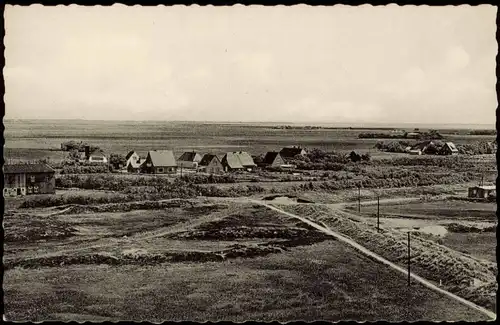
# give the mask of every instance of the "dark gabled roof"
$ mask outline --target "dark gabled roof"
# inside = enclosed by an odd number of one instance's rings
[[[278,152],[267,152],[262,162],[265,164],[273,164],[273,163],[278,156],[280,156],[280,153]]]
[[[153,151],[149,151],[148,155],[150,156],[152,164],[156,167],[176,167],[177,165],[174,155],[173,151],[169,150],[155,150]]]
[[[128,160],[135,152],[136,151],[131,151],[126,155],[125,159]]]
[[[213,154],[205,154],[199,164],[201,166],[208,166],[210,163],[214,158],[218,160],[220,159],[215,155]]]
[[[31,164],[17,164],[5,165],[3,166],[3,170],[4,174],[30,173],[48,173],[55,172],[55,170],[46,164],[40,163],[36,163]]]
[[[197,153],[193,151],[191,152],[184,152],[179,159],[181,161],[185,161],[194,162],[197,155]]]
[[[296,147],[284,147],[280,152],[281,156],[283,157],[292,158],[299,154],[300,154],[303,149],[304,148]]]

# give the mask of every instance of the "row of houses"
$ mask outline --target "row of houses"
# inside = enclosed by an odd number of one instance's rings
[[[141,157],[134,151],[130,151],[126,156],[126,163],[125,167],[128,172],[133,173],[162,174],[171,174],[176,173],[180,169],[194,170],[211,174],[221,174],[226,172],[241,171],[251,171],[258,167],[291,167],[291,165],[287,164],[287,160],[298,155],[305,155],[306,151],[302,148],[298,147],[285,147],[279,152],[267,152],[262,161],[257,164],[249,153],[244,151],[226,152],[222,158],[212,153],[208,153],[202,156],[200,153],[193,151],[184,153],[176,160],[172,150],[153,150],[148,152],[146,157]]]
[[[250,154],[244,151],[228,152],[221,158],[214,154],[208,153],[202,156],[196,152],[185,152],[177,161],[172,150],[153,150],[148,152],[146,157],[142,158],[133,150],[126,155],[126,171],[133,173],[164,174],[172,174],[177,173],[178,169],[189,169],[212,174],[221,174],[225,172],[240,171],[250,171],[257,167],[271,166],[275,167],[280,166],[287,167],[286,160],[297,155],[305,155],[307,151],[298,147],[284,148],[279,152],[267,152],[262,162],[256,163]],[[7,197],[36,194],[55,194],[55,170],[46,163],[36,163],[10,163],[3,166],[4,181],[3,196]],[[87,145],[84,152],[77,158],[94,163],[108,163],[109,159],[102,150],[90,150]]]

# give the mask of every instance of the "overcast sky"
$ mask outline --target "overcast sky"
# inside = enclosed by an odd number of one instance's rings
[[[7,5],[5,9],[5,52],[6,118],[65,118],[139,120],[255,121],[408,123],[494,123],[497,104],[495,89],[496,7],[487,5],[477,6],[417,7],[413,6],[309,7],[304,5],[289,7],[138,7],[115,6],[109,7],[45,7],[38,5],[23,7]]]

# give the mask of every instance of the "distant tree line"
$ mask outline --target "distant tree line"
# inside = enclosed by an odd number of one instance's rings
[[[80,152],[84,152],[86,146],[89,146],[89,148],[91,152],[99,149],[99,147],[94,145],[91,145],[87,143],[80,141],[79,141],[72,140],[61,143],[61,150],[64,151],[69,151],[69,152],[73,151]]]
[[[496,135],[496,130],[472,130],[468,133],[471,135]]]
[[[456,146],[460,154],[473,155],[488,154],[492,154],[496,152],[496,146],[494,143],[486,141],[478,141],[465,144],[457,144]],[[406,148],[415,146],[417,144],[416,142],[412,143],[405,141],[392,141],[388,142],[378,142],[375,146],[375,148],[381,151],[399,153],[403,153],[407,152]],[[440,154],[445,142],[439,140],[435,140],[430,144],[428,145],[424,153],[428,155],[436,155]]]
[[[380,133],[368,132],[359,134],[357,138],[368,138],[391,139],[407,139],[428,140],[432,140],[445,139],[437,130],[430,130],[426,132],[415,131],[415,136],[411,135],[407,132],[403,133]]]

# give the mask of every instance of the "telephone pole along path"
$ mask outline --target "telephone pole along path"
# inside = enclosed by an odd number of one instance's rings
[[[405,275],[409,274],[408,273],[407,269],[401,267],[387,260],[375,253],[360,245],[351,239],[345,237],[339,233],[333,231],[325,225],[321,226],[314,222],[306,218],[293,214],[261,201],[250,199],[250,202],[261,205],[280,213],[299,220],[326,234],[330,235],[343,242],[351,246],[366,255],[371,257],[384,264]],[[492,319],[496,321],[496,314],[467,300],[460,297],[438,287],[420,276],[410,273],[410,277],[427,287],[431,289],[447,296],[461,303],[482,313]]]

